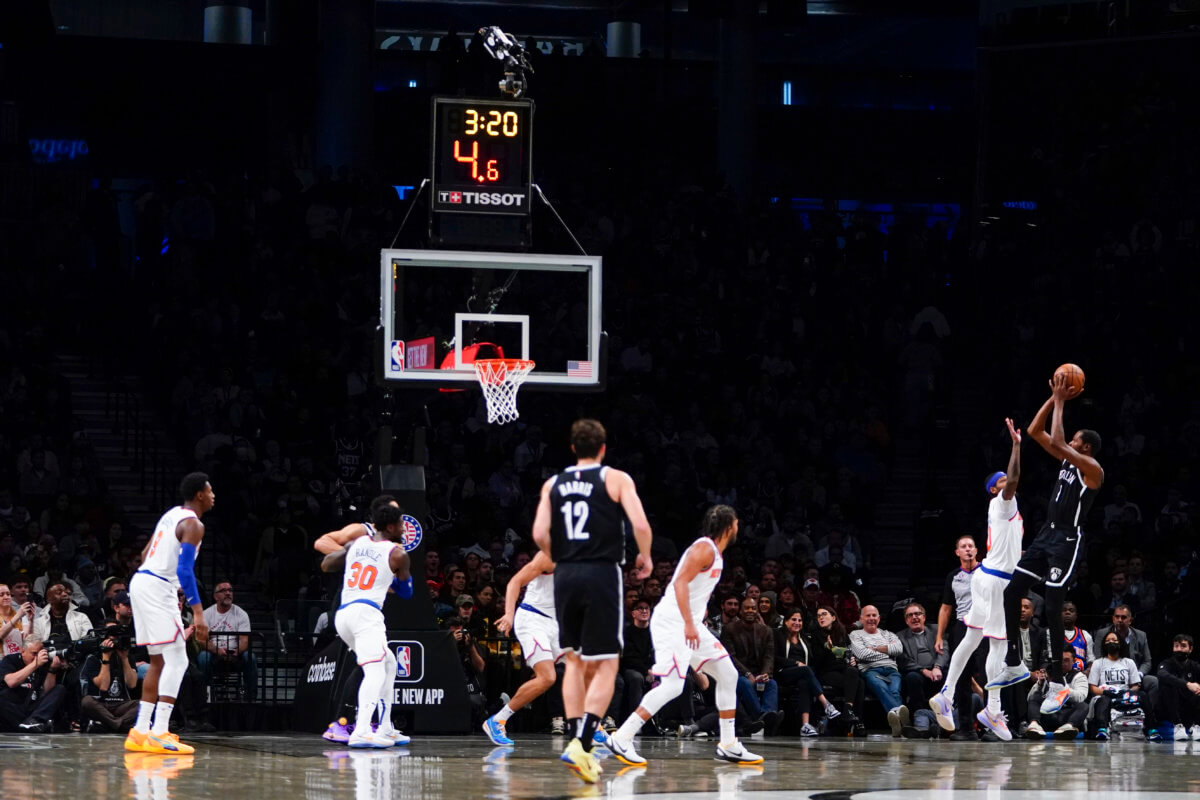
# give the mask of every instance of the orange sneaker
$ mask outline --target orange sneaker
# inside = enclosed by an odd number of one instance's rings
[[[131,728],[124,743],[124,749],[133,752],[146,752],[145,747],[148,734],[139,732]]]
[[[195,752],[194,747],[181,743],[176,735],[171,733],[155,734],[151,733],[146,736],[143,752],[173,755],[190,755]]]

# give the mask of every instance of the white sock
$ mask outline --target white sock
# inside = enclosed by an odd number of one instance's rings
[[[720,717],[719,720],[720,744],[734,744],[737,740],[735,726],[736,718],[726,718]]]
[[[174,703],[168,703],[159,700],[156,707],[151,732],[155,735],[161,735],[169,732],[169,725],[170,717],[174,707]]]
[[[501,723],[506,722],[516,712],[507,704],[495,714],[496,721]]]
[[[155,708],[155,704],[143,701],[139,703],[139,709],[134,729],[143,734],[150,732],[151,726],[151,722]]]
[[[1000,693],[999,689],[988,690],[988,695],[987,712],[994,718],[998,718],[1002,713]]]
[[[636,712],[629,715],[614,735],[617,738],[622,742],[631,742],[638,734],[646,722]]]

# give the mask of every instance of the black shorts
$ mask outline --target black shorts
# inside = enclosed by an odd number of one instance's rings
[[[623,646],[623,577],[620,565],[610,562],[590,561],[558,563],[554,573],[554,593],[560,645],[563,650],[577,652],[586,660],[597,660],[619,657]]]
[[[1083,544],[1083,532],[1077,528],[1057,528],[1048,523],[1043,526],[1032,543],[1023,554],[1015,570],[1032,576],[1050,588],[1066,587],[1074,573]]]

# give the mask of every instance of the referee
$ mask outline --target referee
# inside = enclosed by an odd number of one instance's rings
[[[971,582],[979,565],[975,540],[970,534],[963,534],[956,540],[955,553],[959,560],[959,566],[949,573],[944,585],[934,649],[939,655],[945,651],[948,634],[950,654],[960,645],[966,632],[965,620],[971,606]],[[957,728],[950,738],[961,741],[979,741],[974,732],[974,712],[972,702],[972,680],[976,672],[980,655],[983,649],[980,644],[952,689],[958,716]]]
[[[581,418],[571,426],[570,443],[578,462],[544,483],[533,526],[534,542],[555,561],[554,593],[560,643],[567,660],[562,686],[564,708],[573,737],[560,758],[587,783],[595,783],[601,768],[591,751],[593,738],[611,700],[623,642],[623,602],[622,567],[625,551],[624,521],[629,518],[638,547],[636,576],[646,578],[653,566],[650,554],[652,533],[633,481],[627,473],[601,465],[606,453],[606,431],[599,421]]]

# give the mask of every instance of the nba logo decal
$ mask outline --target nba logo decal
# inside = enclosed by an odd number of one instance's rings
[[[397,664],[394,682],[398,684],[411,684],[418,683],[424,678],[424,652],[422,643],[418,641],[404,640],[393,640],[388,642],[388,646],[394,653]]]
[[[405,367],[405,342],[401,340],[392,340],[390,347],[390,362],[389,371],[394,373],[404,371]]]
[[[408,678],[411,674],[412,655],[410,646],[405,645],[396,647],[396,655],[397,665],[396,678]]]
[[[423,531],[419,521],[415,518],[406,514],[402,516],[403,532],[403,537],[401,543],[405,552],[410,552],[418,547],[421,543]]]

